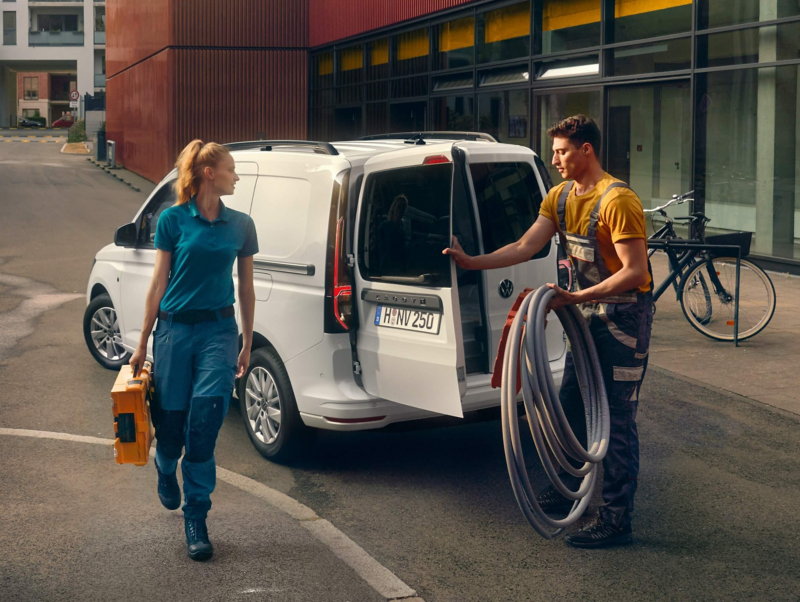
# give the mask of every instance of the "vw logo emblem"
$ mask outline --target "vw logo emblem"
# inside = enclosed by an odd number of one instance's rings
[[[501,297],[505,298],[509,298],[513,294],[514,288],[513,283],[509,279],[505,279],[500,283],[499,288],[499,293]]]

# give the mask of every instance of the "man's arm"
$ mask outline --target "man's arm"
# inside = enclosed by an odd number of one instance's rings
[[[557,230],[555,224],[547,217],[540,215],[537,220],[518,241],[505,246],[492,253],[473,257],[465,253],[454,236],[453,239],[453,246],[442,252],[447,255],[451,255],[458,265],[464,269],[479,270],[485,270],[506,267],[526,262],[536,253],[540,251],[555,234]]]
[[[644,285],[649,281],[647,250],[644,239],[623,239],[613,244],[622,264],[622,268],[610,277],[596,285],[580,291],[572,293],[562,289],[555,284],[549,283],[548,287],[557,291],[557,297],[553,298],[549,305],[549,309],[556,309],[565,305],[581,303],[612,296],[632,290]]]

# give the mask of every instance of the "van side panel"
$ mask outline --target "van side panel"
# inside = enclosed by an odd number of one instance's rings
[[[335,175],[349,165],[346,161],[334,162],[322,157],[303,155],[301,161],[296,153],[276,153],[259,164],[259,174],[250,214],[254,221],[258,236],[259,252],[254,258],[254,278],[257,298],[255,314],[254,331],[264,336],[275,348],[285,362],[322,341],[324,329],[325,266],[328,222],[331,197]]]

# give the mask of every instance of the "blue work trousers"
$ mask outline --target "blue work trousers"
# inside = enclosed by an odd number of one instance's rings
[[[639,463],[639,442],[636,422],[639,394],[647,366],[653,314],[651,293],[639,294],[637,303],[588,303],[581,306],[582,313],[589,322],[590,330],[599,355],[607,394],[611,421],[609,448],[603,463],[604,475],[602,490],[603,504],[598,511],[604,521],[623,528],[629,525],[634,508],[634,498],[638,483]],[[566,416],[578,440],[586,446],[586,420],[584,404],[571,352],[567,356],[559,398]],[[581,480],[563,472],[562,479],[566,485],[574,490],[579,486]]]
[[[204,519],[211,506],[210,496],[215,487],[216,479],[214,452],[217,437],[228,408],[234,384],[238,353],[238,328],[234,317],[225,318],[193,324],[176,323],[171,313],[167,320],[159,320],[154,335],[154,352],[156,392],[159,400],[158,419],[156,423],[156,461],[159,472],[173,475],[185,447],[185,454],[181,463],[184,486],[184,516],[193,519]]]

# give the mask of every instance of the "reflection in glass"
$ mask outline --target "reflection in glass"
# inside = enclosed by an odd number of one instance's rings
[[[317,55],[312,58],[312,85],[314,89],[333,87],[334,83],[333,70],[333,52],[331,51]]]
[[[480,71],[478,77],[479,87],[497,85],[502,85],[516,83],[527,83],[530,78],[527,64],[517,66]]]
[[[567,117],[578,114],[583,114],[593,119],[602,131],[602,93],[597,90],[550,94],[537,96],[538,111],[539,115],[536,139],[538,143],[537,152],[547,166],[553,183],[558,185],[562,180],[560,173],[551,165],[552,151],[552,141],[546,130]]]
[[[741,30],[697,37],[697,55],[698,67],[712,67],[795,59],[800,57],[800,22]]]
[[[424,96],[428,94],[428,79],[425,75],[397,80],[391,80],[391,94],[392,98],[407,98],[411,97]]]
[[[600,45],[601,17],[601,0],[544,0],[542,4],[534,3],[536,26],[541,36],[535,36],[537,47],[533,53],[537,54],[545,54],[566,51]]]
[[[610,59],[606,66],[606,74],[610,76],[618,76],[683,70],[691,68],[691,38],[665,41],[648,44],[618,48],[609,51]]]
[[[615,17],[612,23],[612,34],[611,39],[616,43],[685,32],[690,31],[692,23],[692,0],[615,0]]]
[[[492,93],[479,94],[479,131],[490,134],[500,142],[529,146],[529,91],[526,89]]]
[[[434,30],[435,39],[434,44],[436,51],[434,55],[434,69],[448,69],[469,66],[474,63],[474,46],[475,26],[473,17],[467,17],[439,25]]]
[[[540,80],[545,79],[552,79],[576,77],[583,77],[599,74],[599,58],[596,54],[586,57],[581,57],[577,59],[570,59],[540,62],[535,64],[536,79]]]
[[[691,158],[690,87],[688,82],[671,83],[616,87],[609,90],[607,115],[606,172],[630,184],[641,200],[646,209],[670,200],[673,194],[679,194],[690,190]],[[684,205],[670,214],[688,214],[689,206]]]
[[[389,67],[389,43],[388,38],[371,42],[368,44],[367,79],[372,80],[388,78],[389,74],[388,65]]]
[[[387,133],[388,107],[388,103],[371,103],[366,105],[366,135],[370,135]]]
[[[318,108],[311,111],[310,127],[311,131],[311,138],[320,141],[330,141],[334,139],[334,110],[331,108]]]
[[[478,16],[478,62],[482,63],[523,57],[529,55],[530,27],[530,2],[526,2],[483,13]]]
[[[355,47],[344,49],[339,51],[339,59],[337,65],[339,76],[337,83],[339,85],[348,85],[360,83],[362,81],[363,69],[363,47],[359,45]]]
[[[698,29],[713,28],[775,19],[800,15],[800,3],[790,0],[765,1],[761,0],[699,0],[698,15]]]
[[[698,160],[697,173],[705,173],[705,213],[712,220],[708,228],[717,229],[754,231],[754,252],[800,259],[800,247],[797,243],[800,220],[800,178],[796,158],[800,156],[800,136],[795,125],[800,117],[800,66],[788,66],[715,72],[697,75],[698,96],[697,117],[698,141],[706,141],[696,149]]]
[[[446,76],[437,77],[433,79],[433,91],[439,91],[457,90],[468,89],[472,89],[474,80],[471,70],[470,72],[462,73]]]
[[[416,101],[414,102],[395,103],[390,106],[389,117],[390,122],[389,127],[389,132],[404,132],[425,131],[426,125],[427,101]]]
[[[394,49],[393,76],[411,75],[428,71],[429,40],[427,27],[395,36],[394,41],[395,45]]]
[[[474,98],[471,94],[470,96],[451,96],[434,98],[432,101],[432,111],[433,129],[437,131],[474,131]]]

